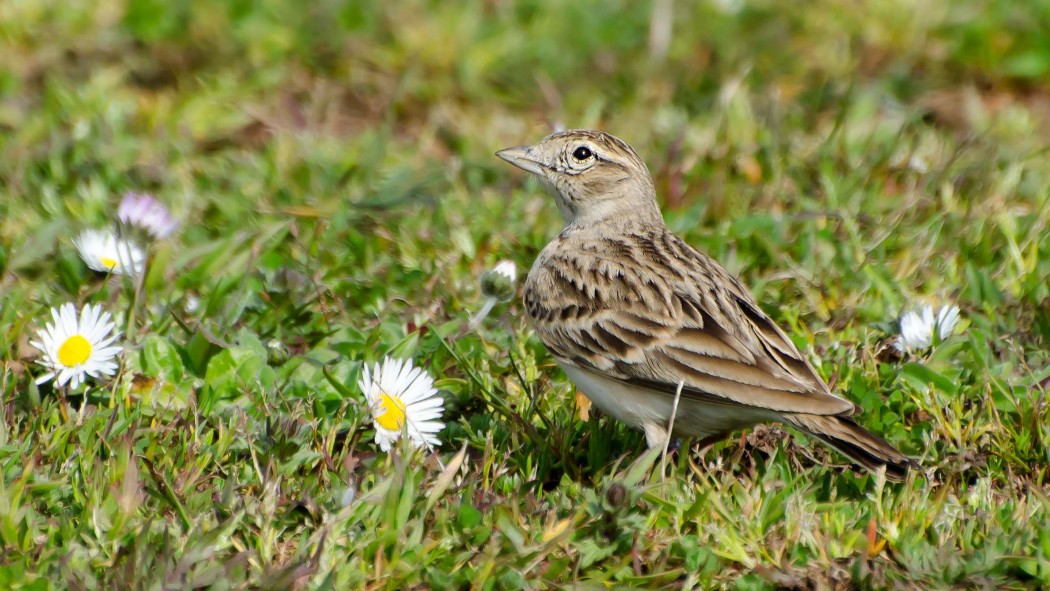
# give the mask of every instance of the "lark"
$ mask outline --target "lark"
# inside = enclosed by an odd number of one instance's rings
[[[716,438],[762,422],[781,422],[816,437],[870,470],[885,467],[888,479],[901,480],[915,463],[853,419],[861,408],[834,393],[779,326],[764,313],[743,284],[709,256],[693,248],[669,230],[658,207],[654,185],[645,163],[631,146],[606,132],[572,129],[553,134],[534,146],[511,147],[497,152],[498,157],[537,176],[552,193],[565,221],[564,228],[537,257],[524,286],[524,305],[538,335],[571,380],[605,413],[644,432],[649,446],[665,446],[670,432],[682,437]]]

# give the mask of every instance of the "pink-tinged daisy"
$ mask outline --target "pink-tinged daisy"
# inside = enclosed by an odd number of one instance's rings
[[[163,239],[174,233],[179,228],[179,223],[172,215],[166,206],[150,195],[132,192],[128,192],[123,196],[118,209],[118,218],[121,223],[141,228],[155,239]]]

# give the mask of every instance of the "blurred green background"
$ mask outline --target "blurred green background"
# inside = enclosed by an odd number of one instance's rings
[[[1050,585],[1050,419],[1044,398],[1050,374],[1050,2],[977,0],[655,1],[321,1],[3,0],[0,4],[0,386],[4,401],[0,445],[0,583],[15,588],[556,588],[569,585],[654,588],[1044,588]],[[760,428],[706,450],[683,451],[665,472],[647,475],[641,436],[607,419],[579,421],[571,387],[528,328],[517,301],[498,307],[478,332],[466,330],[466,319],[482,305],[476,279],[502,258],[524,270],[561,225],[556,209],[537,184],[492,156],[498,148],[535,142],[559,126],[601,128],[630,142],[649,163],[670,227],[738,273],[839,392],[866,407],[861,421],[922,462],[928,475],[886,488],[830,452],[779,429]],[[437,464],[377,454],[355,383],[362,363],[389,354],[412,357],[434,374],[447,401],[441,461],[467,446],[462,472],[442,478]],[[77,397],[34,386],[34,337],[51,305],[102,301],[127,333],[126,370],[118,381]],[[106,284],[81,264],[69,238],[81,228],[109,224],[126,190],[151,191],[185,222],[180,237],[155,248],[139,299],[128,284]],[[902,358],[891,351],[898,314],[922,304],[956,303],[964,310],[961,332],[925,354]]]

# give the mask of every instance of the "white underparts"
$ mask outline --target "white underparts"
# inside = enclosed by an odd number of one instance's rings
[[[599,409],[634,428],[644,431],[650,447],[664,444],[674,401],[674,395],[633,386],[616,379],[602,375],[596,371],[582,368],[566,360],[556,359],[570,379]],[[683,396],[680,400],[673,428],[674,434],[687,437],[702,437],[731,431],[761,422],[781,420],[781,414],[771,410],[734,404],[716,404],[697,400]]]

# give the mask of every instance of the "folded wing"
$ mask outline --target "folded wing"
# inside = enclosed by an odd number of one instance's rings
[[[542,256],[526,283],[525,302],[541,339],[562,360],[592,369],[624,382],[674,395],[680,381],[684,383],[682,396],[710,403],[756,407],[782,412],[822,415],[849,415],[858,410],[852,403],[834,395],[779,327],[761,311],[747,290],[717,263],[665,231],[617,240],[597,239],[571,256],[559,255],[557,248]]]

